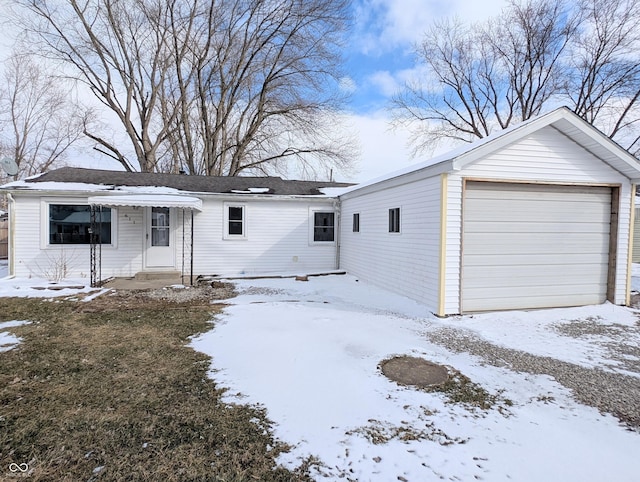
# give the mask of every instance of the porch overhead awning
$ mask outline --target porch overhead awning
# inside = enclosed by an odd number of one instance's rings
[[[88,204],[93,205],[111,207],[127,206],[144,207],[162,207],[179,208],[198,211],[202,211],[202,200],[198,198],[190,196],[163,194],[134,194],[132,195],[114,195],[92,196],[88,198]]]

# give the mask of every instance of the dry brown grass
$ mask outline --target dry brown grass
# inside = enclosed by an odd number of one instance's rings
[[[0,298],[0,320],[30,320],[35,323],[11,329],[24,340],[17,348],[0,354],[0,480],[16,480],[8,469],[10,463],[28,463],[30,471],[27,481],[88,481],[153,480],[174,481],[307,480],[306,474],[295,474],[275,466],[275,458],[285,447],[273,440],[265,414],[257,408],[224,404],[220,400],[221,392],[206,375],[210,361],[208,357],[187,347],[189,337],[212,328],[208,322],[217,308],[206,303],[181,304],[135,296],[100,297],[90,303]]]

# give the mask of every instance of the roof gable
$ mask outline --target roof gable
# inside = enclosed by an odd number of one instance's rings
[[[547,126],[551,126],[578,144],[599,159],[634,182],[640,182],[640,161],[593,126],[564,106],[549,113],[512,126],[472,143],[463,145],[458,148],[426,161],[415,164],[354,186],[345,190],[343,195],[379,184],[401,184],[405,178],[427,177],[443,173],[459,171]]]
[[[640,162],[626,150],[606,136],[600,131],[585,121],[566,107],[562,107],[542,116],[536,117],[488,137],[475,144],[470,145],[468,149],[453,158],[452,171],[460,170],[474,163],[492,153],[522,139],[531,134],[547,126],[551,126],[604,162],[631,180],[640,180]]]

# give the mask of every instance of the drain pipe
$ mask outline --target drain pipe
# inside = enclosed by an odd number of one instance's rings
[[[335,218],[334,224],[335,223],[336,242],[335,247],[336,250],[335,255],[335,264],[334,269],[340,269],[340,249],[341,227],[341,204],[339,198],[335,198],[333,202],[334,206]]]
[[[8,240],[7,249],[8,247],[8,273],[9,277],[15,277],[14,247],[15,247],[14,237],[15,227],[15,200],[10,192],[6,194],[9,204],[9,217]]]

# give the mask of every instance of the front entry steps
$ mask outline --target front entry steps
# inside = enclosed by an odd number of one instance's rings
[[[164,280],[171,280],[180,279],[182,273],[178,271],[143,271],[135,274],[134,278],[139,281]]]
[[[179,271],[167,271],[163,272],[138,272],[135,276],[127,278],[113,278],[103,284],[103,287],[108,288],[128,290],[137,290],[160,289],[177,285],[181,285],[188,284],[188,277],[185,277],[184,282]]]

